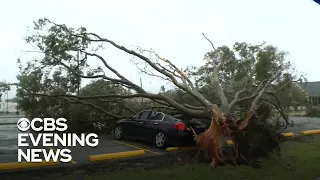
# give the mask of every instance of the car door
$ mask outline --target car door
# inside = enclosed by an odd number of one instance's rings
[[[160,127],[160,123],[162,122],[164,117],[164,113],[160,112],[156,112],[158,113],[152,114],[150,115],[148,119],[144,124],[141,130],[141,131],[145,137],[145,139],[151,141],[153,140],[153,136],[155,135],[157,131]]]
[[[152,112],[151,110],[145,110],[139,113],[135,116],[134,117],[131,129],[130,130],[130,136],[141,139],[145,139],[145,137],[143,133],[143,131],[145,123]]]
[[[125,124],[124,130],[126,134],[127,135],[133,138],[137,138],[135,137],[136,135],[135,131],[136,133],[138,126],[138,121],[140,120],[140,116],[141,116],[143,112],[144,111],[140,112],[135,115],[131,118],[131,120],[126,123]]]

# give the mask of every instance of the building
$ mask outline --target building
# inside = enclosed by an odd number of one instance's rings
[[[306,93],[308,98],[308,102],[315,105],[319,105],[320,103],[320,81],[313,81],[315,82],[310,82],[300,83],[299,85]]]

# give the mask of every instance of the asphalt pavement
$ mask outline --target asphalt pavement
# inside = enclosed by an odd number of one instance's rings
[[[154,154],[161,154],[166,152],[165,150],[161,150],[141,142],[118,141],[117,141],[110,139],[99,139],[99,144],[98,146],[93,148],[89,147],[63,147],[70,149],[73,159],[70,164],[83,163],[91,163],[88,159],[89,156],[92,155],[106,154],[113,153],[125,152],[139,150],[143,150],[145,151],[145,155]]]
[[[60,163],[56,166],[71,166],[77,164],[83,164],[92,163],[88,157],[92,155],[106,154],[124,152],[140,150],[145,150],[145,154],[142,156],[146,156],[153,155],[151,156],[163,154],[167,151],[159,149],[154,146],[142,142],[132,141],[123,141],[125,140],[117,141],[112,138],[113,137],[107,136],[99,137],[99,145],[93,148],[89,147],[79,147],[81,146],[73,147],[61,147],[59,148],[65,149],[71,149],[72,161],[69,163]],[[6,154],[0,154],[0,172],[1,170],[1,165],[5,163],[14,163],[18,162],[17,150],[16,153]],[[58,149],[59,147],[44,147],[49,150],[50,149],[54,150]],[[41,146],[36,148],[42,148]]]

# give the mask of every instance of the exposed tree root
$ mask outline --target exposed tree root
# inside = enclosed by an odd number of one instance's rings
[[[191,128],[194,134],[194,138],[196,142],[200,149],[204,151],[212,160],[211,165],[214,169],[217,165],[224,164],[222,149],[222,137],[225,136],[230,136],[231,131],[230,130],[225,118],[220,116],[213,108],[212,112],[212,115],[210,127],[204,133],[197,135],[195,131]]]
[[[258,156],[262,156],[266,157],[271,152],[279,148],[279,137],[277,133],[272,129],[267,127],[266,121],[260,119],[250,111],[249,111],[244,119],[240,121],[236,121],[229,115],[220,114],[216,111],[212,109],[212,115],[210,127],[204,133],[197,135],[195,131],[191,128],[194,134],[194,138],[199,148],[205,152],[211,159],[211,167],[214,168],[218,166],[226,163],[223,156],[222,149],[222,137],[228,137],[232,139],[234,143],[233,156],[231,160],[232,164],[236,165],[241,164],[246,164],[250,165],[253,158]],[[263,119],[269,116],[268,115],[264,115]],[[267,110],[263,112],[268,112]]]

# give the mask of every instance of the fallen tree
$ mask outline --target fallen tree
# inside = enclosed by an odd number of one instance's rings
[[[131,93],[123,94],[116,93],[91,96],[82,96],[66,92],[62,93],[52,93],[56,91],[46,91],[39,89],[35,92],[22,89],[30,98],[60,98],[69,102],[86,104],[98,109],[103,112],[118,119],[123,118],[108,112],[87,101],[94,99],[104,102],[114,102],[137,97],[149,98],[156,104],[175,110],[179,114],[184,114],[194,118],[202,118],[211,120],[210,126],[207,131],[202,134],[195,134],[195,140],[199,146],[212,160],[211,167],[224,164],[221,137],[231,137],[234,141],[234,163],[246,151],[242,149],[243,145],[238,142],[242,142],[248,129],[256,129],[254,125],[250,128],[250,124],[266,121],[270,114],[256,112],[267,103],[269,107],[274,106],[287,122],[287,118],[279,103],[271,97],[277,97],[276,93],[293,82],[294,78],[291,74],[289,65],[283,62],[284,53],[278,53],[275,48],[263,44],[256,46],[251,46],[244,44],[237,44],[236,48],[240,52],[241,58],[239,59],[226,47],[215,48],[212,42],[203,34],[204,38],[211,44],[213,50],[206,55],[208,62],[206,85],[199,85],[199,81],[191,78],[196,76],[191,75],[189,69],[182,70],[171,61],[162,57],[152,50],[145,50],[139,47],[134,51],[96,34],[89,32],[83,27],[77,30],[70,28],[65,25],[55,23],[47,19],[39,19],[35,24],[34,30],[31,35],[26,38],[27,42],[33,44],[38,49],[31,52],[40,52],[44,56],[33,60],[22,70],[24,75],[38,73],[44,86],[53,82],[46,81],[52,69],[59,67],[60,71],[64,70],[71,83],[80,84],[81,79],[101,79],[129,89]],[[171,82],[195,101],[195,104],[180,103],[165,92],[155,94],[148,92],[140,86],[126,78],[118,71],[109,65],[108,61],[96,52],[103,49],[103,44],[108,44],[123,52],[133,56],[136,67],[145,74]],[[97,59],[105,66],[91,69],[88,63],[93,59]],[[200,91],[209,87],[207,93],[214,94],[215,98],[211,98]],[[81,59],[77,60],[74,55],[79,52],[85,56]],[[277,140],[273,140],[275,145],[266,151],[270,152],[277,148]],[[252,68],[260,68],[263,73],[253,73]],[[264,72],[263,66],[267,66],[270,71]],[[115,77],[107,76],[111,72]],[[141,62],[145,66],[141,69]],[[228,66],[234,68],[226,70]],[[248,66],[247,70],[242,68]]]

